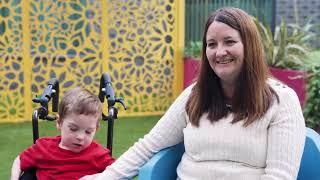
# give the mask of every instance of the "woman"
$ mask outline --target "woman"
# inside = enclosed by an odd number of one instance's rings
[[[138,169],[155,153],[162,149],[184,141],[185,152],[177,169],[178,179],[223,179],[264,180],[271,179],[292,180],[296,179],[303,150],[305,137],[305,127],[304,120],[297,96],[293,90],[268,76],[268,69],[264,59],[264,52],[258,31],[251,17],[242,10],[235,8],[222,8],[213,13],[207,20],[203,40],[202,60],[200,73],[197,81],[189,87],[178,97],[165,114],[151,131],[136,143],[112,165],[99,175],[96,175],[95,179],[120,179],[132,177],[137,174]]]

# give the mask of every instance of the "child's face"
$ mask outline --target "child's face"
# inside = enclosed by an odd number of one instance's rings
[[[75,152],[79,152],[83,150],[90,145],[94,137],[95,133],[97,129],[99,115],[82,115],[72,113],[72,114],[67,115],[62,121],[58,121],[57,124],[58,130],[62,131],[61,132],[61,141],[59,145],[60,148],[68,150]]]

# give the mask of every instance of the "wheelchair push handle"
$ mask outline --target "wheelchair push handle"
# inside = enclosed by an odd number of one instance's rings
[[[100,82],[99,94],[99,98],[102,103],[104,102],[105,98],[107,99],[108,111],[108,116],[103,113],[102,114],[102,120],[107,121],[108,125],[107,138],[107,147],[110,151],[110,155],[112,155],[113,135],[114,118],[115,119],[117,119],[118,111],[118,109],[113,106],[117,103],[119,103],[124,107],[125,111],[127,108],[122,97],[115,97],[115,95],[114,90],[113,90],[110,76],[108,73],[104,73],[101,77]]]
[[[57,112],[58,111],[59,97],[59,81],[54,78],[49,80],[47,88],[44,91],[40,97],[37,97],[33,99],[33,102],[38,103],[40,103],[41,107],[42,107],[48,110],[48,104],[51,99],[52,99],[52,110],[53,112]]]
[[[52,109],[53,113],[58,111],[59,97],[59,81],[54,78],[49,80],[47,88],[44,91],[40,97],[37,97],[32,100],[33,102],[41,104],[40,105],[40,107],[35,110],[34,111],[32,115],[33,138],[33,140],[34,144],[39,137],[38,123],[38,119],[49,120],[47,121],[52,121],[56,120],[57,117],[54,115],[49,115],[48,104],[51,99],[52,99]]]
[[[116,97],[115,102],[118,102],[123,106],[126,111],[127,107],[124,102],[124,99],[120,97],[121,98],[117,98]]]
[[[105,96],[108,102],[108,106],[113,106],[115,103],[115,95],[112,86],[111,79],[109,75],[110,74],[105,73],[103,74],[102,75],[100,81],[99,98],[101,102],[104,102],[104,98]]]
[[[124,102],[123,98],[119,97],[115,97],[114,89],[113,91],[110,75],[107,73],[103,73],[105,74],[102,74],[100,81],[99,98],[102,103],[104,102],[105,98],[107,99],[108,109],[109,111],[111,107],[113,107],[116,103],[120,103],[124,108],[126,110],[127,108]]]

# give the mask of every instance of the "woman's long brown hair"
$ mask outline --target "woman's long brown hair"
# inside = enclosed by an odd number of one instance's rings
[[[212,122],[216,121],[228,115],[229,111],[226,105],[224,95],[219,78],[212,69],[209,64],[206,54],[206,39],[207,31],[212,22],[216,21],[224,23],[236,30],[240,33],[241,38],[244,48],[244,60],[242,69],[238,78],[232,101],[232,111],[234,115],[233,123],[244,120],[244,126],[247,126],[264,115],[273,102],[275,96],[278,102],[279,100],[278,96],[274,90],[268,85],[267,80],[269,76],[269,71],[264,59],[264,52],[260,36],[256,26],[254,22],[250,16],[242,10],[237,8],[228,7],[219,9],[209,16],[205,26],[205,31],[203,36],[201,66],[198,78],[186,104],[186,111],[192,124],[198,127],[200,118],[204,113],[208,112],[208,119]]]

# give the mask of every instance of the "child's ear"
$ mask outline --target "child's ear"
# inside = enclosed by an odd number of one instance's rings
[[[56,117],[57,116],[56,122],[56,126],[57,130],[61,131],[62,120],[61,120],[59,115],[57,113]]]

